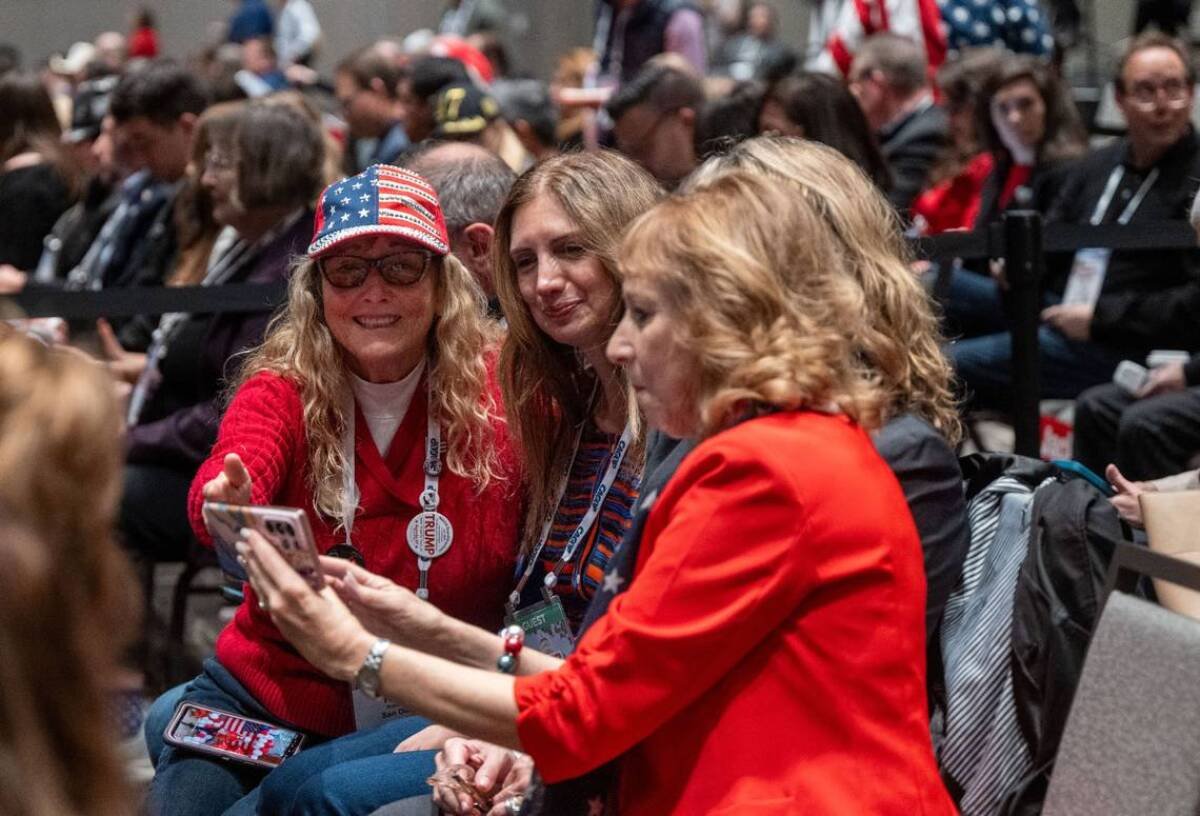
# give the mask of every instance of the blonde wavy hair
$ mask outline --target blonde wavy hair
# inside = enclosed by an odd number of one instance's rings
[[[341,517],[342,478],[347,466],[340,443],[347,420],[343,412],[350,387],[344,352],[332,336],[324,320],[321,275],[316,261],[303,257],[293,265],[285,309],[270,322],[263,344],[249,354],[240,372],[237,385],[264,370],[293,380],[300,390],[309,449],[307,481],[313,493],[313,505],[321,514],[334,519]],[[480,490],[501,476],[496,452],[493,425],[499,410],[488,388],[488,362],[499,342],[498,330],[485,316],[486,298],[473,276],[455,256],[447,255],[434,261],[430,272],[435,278],[434,323],[427,340],[428,379],[436,410],[447,433],[447,465],[452,472],[471,479]]]
[[[821,217],[840,243],[844,269],[862,289],[870,319],[856,339],[857,351],[875,371],[887,395],[886,420],[910,411],[931,423],[952,446],[961,439],[962,428],[952,385],[954,371],[942,351],[943,340],[935,311],[917,276],[910,269],[911,256],[900,232],[896,214],[876,187],[858,167],[830,147],[806,140],[784,137],[759,137],[742,142],[723,155],[710,159],[687,180],[688,189],[702,189],[729,172],[750,171],[787,183],[816,203]]]
[[[117,679],[119,659],[137,628],[141,604],[131,567],[113,539],[121,481],[121,420],[109,379],[101,368],[0,326],[0,538],[0,748],[0,811],[38,816],[109,816],[132,813],[133,792],[128,788],[107,712]]]
[[[493,249],[496,292],[509,328],[500,354],[499,377],[510,428],[522,446],[529,500],[525,529],[528,537],[552,510],[559,473],[568,456],[574,431],[588,418],[589,401],[596,383],[594,374],[584,367],[576,349],[555,342],[537,326],[519,291],[516,268],[510,254],[514,215],[520,208],[542,195],[551,195],[577,228],[581,242],[615,284],[615,297],[608,321],[614,331],[623,312],[621,273],[616,261],[616,249],[627,225],[661,198],[664,191],[645,170],[619,153],[604,151],[562,154],[539,163],[518,178],[498,214]],[[640,416],[631,389],[626,387],[625,412],[638,428]],[[630,461],[640,461],[643,448],[640,428]],[[622,383],[626,383],[624,372],[619,372]]]
[[[888,395],[857,353],[854,338],[866,330],[870,318],[863,294],[847,270],[843,249],[813,195],[800,195],[757,172],[731,171],[692,191],[667,200],[634,222],[620,248],[621,267],[628,281],[643,280],[654,286],[666,305],[681,321],[684,347],[695,350],[694,402],[701,436],[708,437],[744,417],[769,409],[838,409],[869,430],[881,425]]]

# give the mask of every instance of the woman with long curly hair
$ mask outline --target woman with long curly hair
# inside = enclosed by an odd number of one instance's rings
[[[882,426],[872,435],[878,449],[901,483],[922,540],[927,578],[927,636],[932,650],[947,598],[958,581],[970,539],[955,447],[962,432],[952,385],[952,367],[942,351],[942,339],[934,310],[918,278],[909,269],[910,255],[888,203],[861,172],[829,148],[803,140],[763,136],[736,145],[724,156],[712,159],[692,176],[690,187],[701,188],[731,171],[748,170],[778,180],[821,202],[821,213],[843,246],[844,269],[860,287],[869,319],[855,338],[856,351],[886,398]]]
[[[484,297],[468,270],[450,252],[437,193],[421,176],[399,168],[377,164],[356,176],[329,186],[320,198],[312,243],[292,272],[286,308],[270,325],[264,343],[246,359],[212,453],[195,475],[188,510],[197,536],[209,541],[200,513],[204,501],[284,505],[306,509],[320,551],[351,558],[417,592],[448,612],[483,627],[498,628],[515,561],[521,506],[519,470],[507,436],[492,371],[498,342],[484,312]],[[360,729],[381,726],[383,712],[324,675],[288,645],[268,618],[267,600],[250,591],[217,642],[215,657],[183,691],[160,700],[148,720],[148,733],[159,731],[174,704],[183,700],[298,729],[308,735],[310,745]],[[235,766],[169,745],[160,752],[150,798],[151,813],[220,814],[258,787],[265,771]],[[434,524],[437,553],[426,550],[421,521]]]
[[[656,202],[662,191],[646,172],[624,156],[608,151],[560,155],[536,165],[516,181],[497,217],[493,262],[497,295],[509,327],[499,357],[498,373],[510,430],[522,450],[526,489],[520,569],[505,607],[509,617],[527,627],[528,657],[555,667],[572,649],[590,602],[602,591],[611,558],[629,525],[641,482],[643,447],[640,419],[625,374],[605,357],[604,349],[621,316],[621,275],[615,252],[626,225]],[[260,809],[264,812],[367,814],[388,802],[426,793],[434,756],[415,749],[439,748],[452,733],[438,726],[416,736],[395,726],[386,733],[358,736],[353,743],[318,747],[271,774],[262,787]],[[425,622],[398,628],[397,637],[427,633],[427,649],[459,662],[492,665],[499,645],[496,632],[430,607]]]
[[[633,223],[620,246],[626,311],[607,348],[610,361],[625,368],[649,426],[699,442],[658,495],[640,502],[649,511],[633,578],[586,633],[571,656],[552,671],[525,656],[519,631],[508,632],[491,672],[448,662],[370,634],[340,598],[361,609],[356,577],[316,594],[256,534],[240,545],[251,581],[267,598],[272,619],[313,662],[340,679],[355,677],[367,655],[379,656],[380,692],[475,737],[529,753],[547,782],[574,777],[620,755],[619,811],[626,816],[748,812],[950,814],[954,809],[938,777],[928,731],[925,691],[923,578],[919,544],[902,492],[868,436],[889,411],[890,396],[860,358],[857,341],[873,319],[822,201],[759,173],[732,172],[700,189],[660,203]],[[478,756],[445,774],[456,786],[437,803],[458,814],[490,799],[514,760],[508,751],[471,778]],[[421,611],[411,592],[373,580],[373,609],[411,617]],[[595,800],[579,803],[585,813],[604,809]]]

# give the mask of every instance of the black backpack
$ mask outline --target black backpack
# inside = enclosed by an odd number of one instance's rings
[[[1105,575],[1117,542],[1129,539],[1128,532],[1100,490],[1073,474],[1041,460],[1002,454],[979,454],[961,460],[972,538],[962,581],[948,603],[942,630],[946,683],[935,699],[942,722],[934,728],[944,780],[965,814],[1038,814],[1091,636],[1099,616]],[[1000,525],[1001,505],[1007,507],[1006,524]]]

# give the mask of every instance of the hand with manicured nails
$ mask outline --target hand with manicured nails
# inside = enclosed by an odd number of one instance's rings
[[[297,573],[272,544],[254,530],[245,529],[237,550],[261,608],[265,609],[282,634],[312,665],[336,679],[350,681],[354,678],[376,638],[367,632],[329,585],[318,593]]]
[[[506,804],[508,800],[525,794],[532,782],[533,762],[528,755],[483,741],[456,737],[448,740],[435,760],[438,770],[457,765],[467,765],[475,769],[474,783],[480,792],[491,797],[494,806],[485,816],[505,816],[511,812]],[[434,803],[445,812],[455,814],[472,814],[477,812],[469,797],[446,786],[435,786],[433,793]]]
[[[421,600],[411,591],[382,576],[377,575],[344,559],[321,557],[321,564],[328,583],[366,629],[379,637],[384,637],[395,643],[422,651],[436,653],[436,637],[440,633],[443,614],[431,603]]]

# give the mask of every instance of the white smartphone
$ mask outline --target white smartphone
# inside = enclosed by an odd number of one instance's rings
[[[1113,374],[1113,382],[1131,396],[1135,396],[1147,382],[1149,375],[1149,370],[1140,364],[1129,360],[1123,360],[1119,364]]]
[[[201,509],[207,530],[213,538],[215,545],[229,561],[236,562],[236,544],[241,538],[241,530],[247,528],[254,529],[275,546],[292,567],[318,592],[324,588],[323,574],[320,566],[319,555],[308,518],[302,509],[276,506],[233,505],[219,502],[205,502]]]

